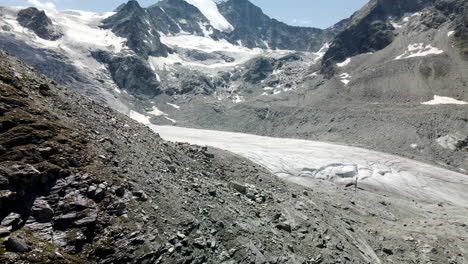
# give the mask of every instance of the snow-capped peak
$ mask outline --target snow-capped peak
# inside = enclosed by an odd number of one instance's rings
[[[211,25],[215,28],[221,31],[231,31],[234,29],[232,25],[226,20],[224,16],[221,15],[217,7],[216,3],[215,3],[211,0],[183,0],[199,9],[200,12],[209,20]]]

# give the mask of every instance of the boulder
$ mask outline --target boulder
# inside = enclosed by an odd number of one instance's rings
[[[287,232],[291,232],[292,230],[291,225],[289,223],[283,222],[284,223],[280,223],[275,226],[276,228]]]
[[[136,191],[132,193],[135,198],[136,196],[136,200],[141,201],[143,202],[148,200],[148,197],[145,192],[140,190],[141,191]]]
[[[54,212],[53,210],[45,200],[41,199],[36,199],[31,210],[31,212],[36,221],[40,223],[46,223],[52,221],[53,215],[54,217]]]
[[[241,184],[234,182],[230,182],[229,185],[229,187],[242,194],[247,194],[247,187]]]
[[[6,240],[5,245],[7,250],[13,252],[18,252],[22,253],[30,251],[30,249],[29,247],[23,239],[18,237],[10,237]]]
[[[27,184],[35,182],[40,180],[40,177],[39,177],[41,173],[36,168],[31,165],[27,164],[16,164],[14,165],[13,165],[8,168],[4,167],[0,167],[0,175],[6,175],[6,176],[11,184],[11,182],[28,183]]]
[[[118,187],[115,191],[115,194],[119,197],[123,197],[125,194],[125,186],[121,185],[123,186]]]
[[[11,226],[15,227],[21,225],[22,222],[21,215],[12,212],[1,221],[1,225],[6,227]]]
[[[4,237],[9,235],[11,233],[11,229],[13,228],[9,227],[6,227],[0,226],[0,237]]]

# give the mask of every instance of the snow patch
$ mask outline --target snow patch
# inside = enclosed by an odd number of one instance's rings
[[[132,110],[130,110],[129,115],[129,117],[140,123],[141,123],[145,125],[149,125],[151,124],[150,119],[152,117],[147,116]]]
[[[176,122],[177,124],[177,121],[173,119],[168,117],[169,116],[164,116],[164,118],[170,121],[175,124]]]
[[[340,63],[335,64],[339,67],[344,67],[348,65],[351,61],[351,58],[347,58],[346,60]]]
[[[158,109],[156,106],[153,106],[151,111],[147,112],[150,114],[154,116],[162,116],[167,115],[167,114]]]
[[[172,122],[172,123],[176,123],[176,120],[169,118],[168,114],[165,113],[160,110],[155,106],[153,106],[151,111],[146,112],[154,116],[163,117],[168,120]],[[149,119],[148,120],[149,122]]]
[[[395,29],[398,29],[403,27],[403,26],[397,23],[392,21],[391,24]]]
[[[329,43],[325,43],[320,49],[318,52],[317,52],[313,54],[316,55],[316,59],[315,57],[312,62],[314,64],[321,60],[327,51],[329,49],[330,45]]]
[[[457,100],[453,98],[434,95],[434,99],[426,102],[421,103],[421,104],[426,105],[436,105],[451,104],[464,105],[468,104],[468,103],[463,101]]]
[[[237,104],[237,103],[241,103],[241,102],[245,101],[244,97],[237,94],[237,95],[234,96],[233,101],[233,102]]]
[[[179,109],[180,109],[180,106],[173,104],[169,103],[165,103],[168,105],[174,108]]]
[[[184,0],[188,3],[194,6],[209,20],[211,25],[215,28],[221,31],[231,31],[235,28],[225,19],[225,17],[221,15],[217,7],[216,3],[215,3],[211,0]]]
[[[454,33],[455,35],[455,31],[450,31],[447,33],[447,37],[449,37],[453,35]]]
[[[339,75],[339,78],[342,80],[340,81],[346,85],[349,83],[352,77],[352,76],[347,73],[343,73]]]
[[[415,44],[410,44],[405,52],[399,56],[397,56],[394,60],[406,59],[409,58],[418,57],[422,57],[430,55],[436,55],[444,53],[444,51],[430,45],[431,44],[425,45],[423,44],[425,43],[417,43]]]

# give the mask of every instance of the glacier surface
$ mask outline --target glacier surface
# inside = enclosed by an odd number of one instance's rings
[[[468,203],[468,176],[435,166],[385,153],[354,147],[315,141],[266,137],[237,133],[175,127],[150,125],[151,129],[167,140],[209,146],[229,151],[242,156],[266,168],[279,177],[291,182],[311,187],[316,186],[317,181],[324,180],[345,184],[358,182],[358,186],[370,190],[383,192],[412,199],[430,202],[445,202],[466,207]]]

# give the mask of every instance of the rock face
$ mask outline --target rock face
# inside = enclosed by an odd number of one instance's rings
[[[160,42],[160,36],[157,29],[151,22],[153,19],[146,9],[142,8],[137,1],[133,0],[120,7],[117,13],[103,21],[102,28],[106,29],[110,29],[117,35],[127,39],[126,44],[129,48],[137,54],[145,58],[150,55],[155,56],[167,55],[169,49]]]
[[[53,210],[49,205],[46,200],[42,199],[36,199],[31,210],[33,216],[36,220],[37,222],[42,223],[46,223],[51,221],[54,215],[54,211]]]
[[[334,35],[330,32],[315,28],[297,27],[291,26],[271,18],[264,14],[262,10],[247,0],[231,0],[218,3],[219,12],[233,25],[234,30],[227,35],[227,39],[233,43],[240,42],[247,47],[252,48],[258,47],[263,48],[303,51],[317,51],[326,41],[330,40]]]
[[[329,74],[333,73],[333,65],[355,55],[378,51],[388,46],[394,39],[396,34],[395,29],[395,25],[391,22],[402,18],[406,15],[414,13],[428,7],[431,7],[431,14],[423,19],[423,24],[430,28],[434,28],[447,21],[456,17],[460,25],[466,18],[466,3],[460,0],[440,1],[435,0],[425,1],[420,0],[416,1],[404,1],[372,0],[352,16],[347,27],[337,34],[322,61],[322,72]],[[458,26],[459,37],[466,33],[466,27]],[[464,41],[460,41],[461,48],[463,52]]]
[[[39,37],[44,39],[53,41],[59,39],[62,35],[59,29],[55,26],[53,24],[50,18],[46,15],[44,11],[41,11],[33,7],[31,7],[26,9],[22,10],[18,13],[17,20],[19,24],[26,28],[30,29],[36,33]]]

